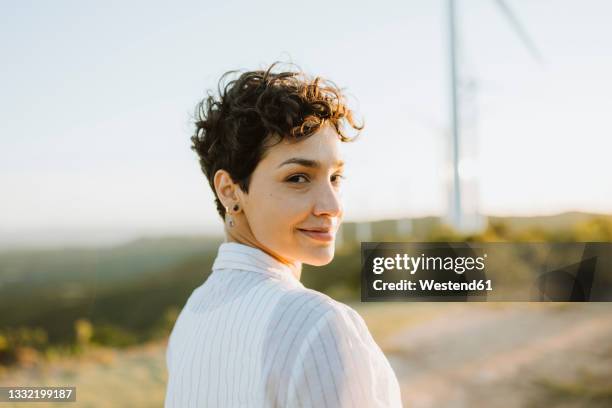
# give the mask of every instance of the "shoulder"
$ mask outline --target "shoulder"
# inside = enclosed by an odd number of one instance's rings
[[[366,325],[356,311],[349,306],[315,290],[302,288],[285,293],[275,307],[267,326],[264,344],[263,358],[270,366],[273,373],[275,368],[282,371],[295,369],[300,370],[315,354],[342,361],[354,358],[349,355],[354,352],[363,358],[367,355],[367,350],[371,345],[372,340]]]
[[[353,308],[322,293],[311,289],[302,288],[298,290],[286,292],[281,298],[274,309],[269,327],[269,335],[281,336],[281,341],[290,341],[290,336],[282,339],[283,334],[299,331],[301,339],[308,341],[333,338],[337,340],[347,338],[369,342],[371,337],[365,321]]]
[[[306,314],[318,316],[317,321],[327,320],[332,321],[346,320],[358,325],[365,324],[363,320],[355,310],[349,306],[332,298],[326,294],[307,288],[301,288],[298,290],[294,290],[284,293],[280,299],[276,307],[276,312],[282,314],[284,318],[290,318],[300,315]]]

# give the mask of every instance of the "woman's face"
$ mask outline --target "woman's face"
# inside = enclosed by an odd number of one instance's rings
[[[278,258],[292,262],[297,261],[313,265],[325,265],[333,260],[335,236],[343,217],[343,210],[340,194],[340,187],[342,175],[342,161],[339,149],[341,141],[333,127],[324,125],[318,132],[303,140],[291,143],[285,139],[268,149],[252,174],[248,194],[240,193],[245,217],[255,240],[269,252]]]

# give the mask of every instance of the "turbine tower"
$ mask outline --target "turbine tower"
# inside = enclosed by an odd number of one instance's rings
[[[450,80],[450,123],[451,127],[450,154],[450,164],[448,168],[452,170],[449,192],[449,202],[447,220],[454,229],[463,233],[475,232],[484,228],[484,220],[478,209],[478,198],[477,157],[476,124],[477,120],[476,97],[477,88],[474,80],[465,81],[466,78],[460,78],[458,73],[460,65],[459,42],[457,26],[457,0],[447,0],[448,20]],[[513,12],[504,0],[493,0],[530,54],[540,63],[541,58],[539,53]]]

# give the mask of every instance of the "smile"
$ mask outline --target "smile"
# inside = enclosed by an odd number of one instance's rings
[[[323,241],[328,242],[333,240],[334,238],[334,234],[330,231],[332,230],[324,231],[318,231],[310,230],[298,229],[298,231],[299,231],[313,239],[320,241]]]

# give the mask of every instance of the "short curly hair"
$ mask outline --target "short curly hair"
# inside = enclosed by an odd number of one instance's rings
[[[227,78],[240,72],[236,71],[225,72],[218,83],[218,97],[209,91],[207,96],[196,105],[195,132],[191,138],[193,150],[198,154],[200,165],[214,193],[217,210],[223,220],[225,216],[225,209],[218,197],[214,185],[214,175],[220,169],[225,169],[244,192],[248,193],[251,175],[266,151],[264,143],[275,137],[280,141],[286,138],[296,141],[309,137],[326,124],[332,124],[342,142],[353,141],[363,128],[363,124],[356,124],[352,110],[348,108],[343,94],[335,84],[319,77],[311,78],[298,69],[281,72],[273,72],[278,63],[274,63],[268,69],[245,72],[226,83]],[[344,130],[347,126],[357,133],[350,138]]]

